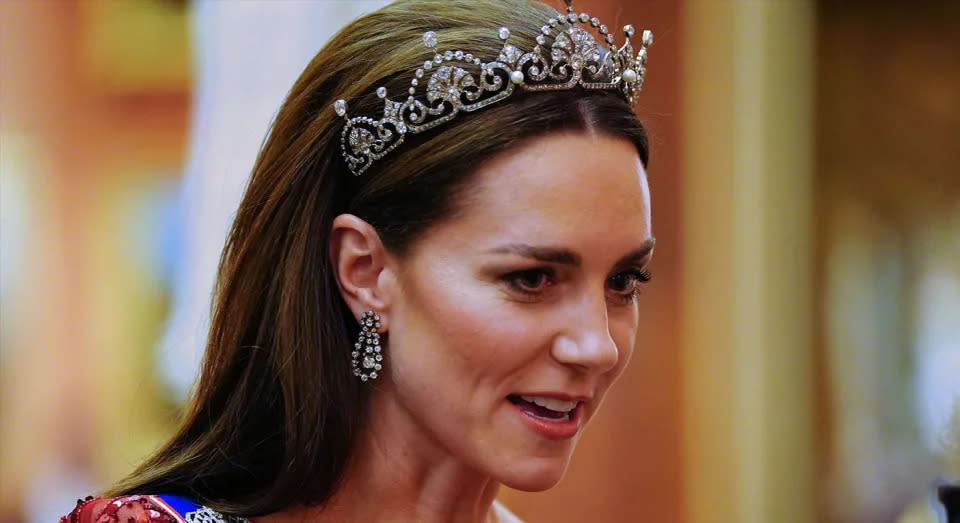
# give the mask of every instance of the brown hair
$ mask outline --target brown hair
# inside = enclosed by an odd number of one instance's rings
[[[368,387],[353,376],[349,354],[357,324],[339,293],[327,246],[333,218],[349,212],[371,223],[390,252],[402,256],[431,225],[451,215],[479,164],[531,136],[564,129],[603,133],[631,140],[645,165],[648,161],[646,132],[628,104],[615,92],[577,90],[519,94],[475,113],[464,114],[430,132],[414,136],[358,178],[351,174],[340,154],[342,120],[333,115],[332,102],[340,97],[349,101],[351,115],[378,115],[383,105],[373,92],[382,84],[395,93],[405,90],[414,70],[431,56],[420,39],[426,30],[437,31],[442,48],[465,49],[481,57],[495,57],[503,44],[495,37],[498,26],[510,27],[512,44],[531,50],[541,26],[558,12],[543,4],[528,0],[401,0],[359,19],[340,31],[312,60],[290,91],[260,152],[221,259],[208,342],[200,380],[176,435],[133,473],[106,494],[161,493],[183,495],[227,514],[263,515],[296,503],[321,504],[336,491],[366,417]]]

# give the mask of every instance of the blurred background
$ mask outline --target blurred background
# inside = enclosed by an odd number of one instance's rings
[[[949,432],[960,420],[960,2],[748,0],[579,0],[576,5],[616,28],[626,23],[655,30],[648,77],[637,107],[652,135],[650,174],[658,246],[653,281],[641,300],[644,331],[633,362],[580,443],[567,478],[545,493],[502,492],[506,504],[529,522],[937,522],[934,486],[959,478],[960,450]],[[376,1],[269,0],[6,0],[0,8],[0,522],[50,522],[70,510],[77,499],[125,475],[170,433],[193,381],[202,348],[216,259],[256,154],[288,87],[317,50],[345,22],[384,3]]]

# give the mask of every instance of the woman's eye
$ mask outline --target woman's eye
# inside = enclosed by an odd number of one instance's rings
[[[510,286],[513,289],[526,294],[537,294],[543,291],[545,287],[551,285],[554,281],[554,274],[552,270],[548,269],[531,269],[510,273],[503,278]]]
[[[645,270],[628,270],[620,273],[610,278],[609,283],[611,290],[625,303],[632,303],[638,298],[642,284],[648,282],[652,279],[651,273]]]

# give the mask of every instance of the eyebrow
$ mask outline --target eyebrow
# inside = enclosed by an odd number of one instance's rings
[[[574,266],[579,266],[582,262],[580,255],[568,249],[548,247],[539,247],[526,244],[508,244],[485,251],[489,253],[500,254],[513,254],[535,259],[542,262]],[[644,241],[641,247],[620,258],[616,264],[618,266],[625,265],[648,256],[652,251],[656,243],[655,238],[651,237]]]

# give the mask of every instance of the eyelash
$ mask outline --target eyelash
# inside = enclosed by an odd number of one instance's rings
[[[517,284],[521,280],[533,275],[538,283],[532,287],[541,287],[544,277],[554,281],[556,277],[554,269],[548,268],[537,268],[513,272],[503,276],[503,280],[508,284],[511,289],[528,296],[539,296],[543,290],[532,290],[526,285]],[[628,285],[633,285],[626,294],[620,292],[616,293],[619,301],[624,304],[630,304],[636,301],[641,293],[641,285],[651,281],[652,275],[649,271],[640,269],[631,269],[617,274],[609,279],[625,276],[629,278]],[[545,285],[549,286],[554,283],[551,281]]]
[[[652,280],[652,275],[649,271],[640,269],[632,269],[618,274],[614,277],[626,276],[630,278],[629,287],[630,291],[626,294],[617,293],[620,300],[625,304],[635,303],[641,293],[641,286]]]

